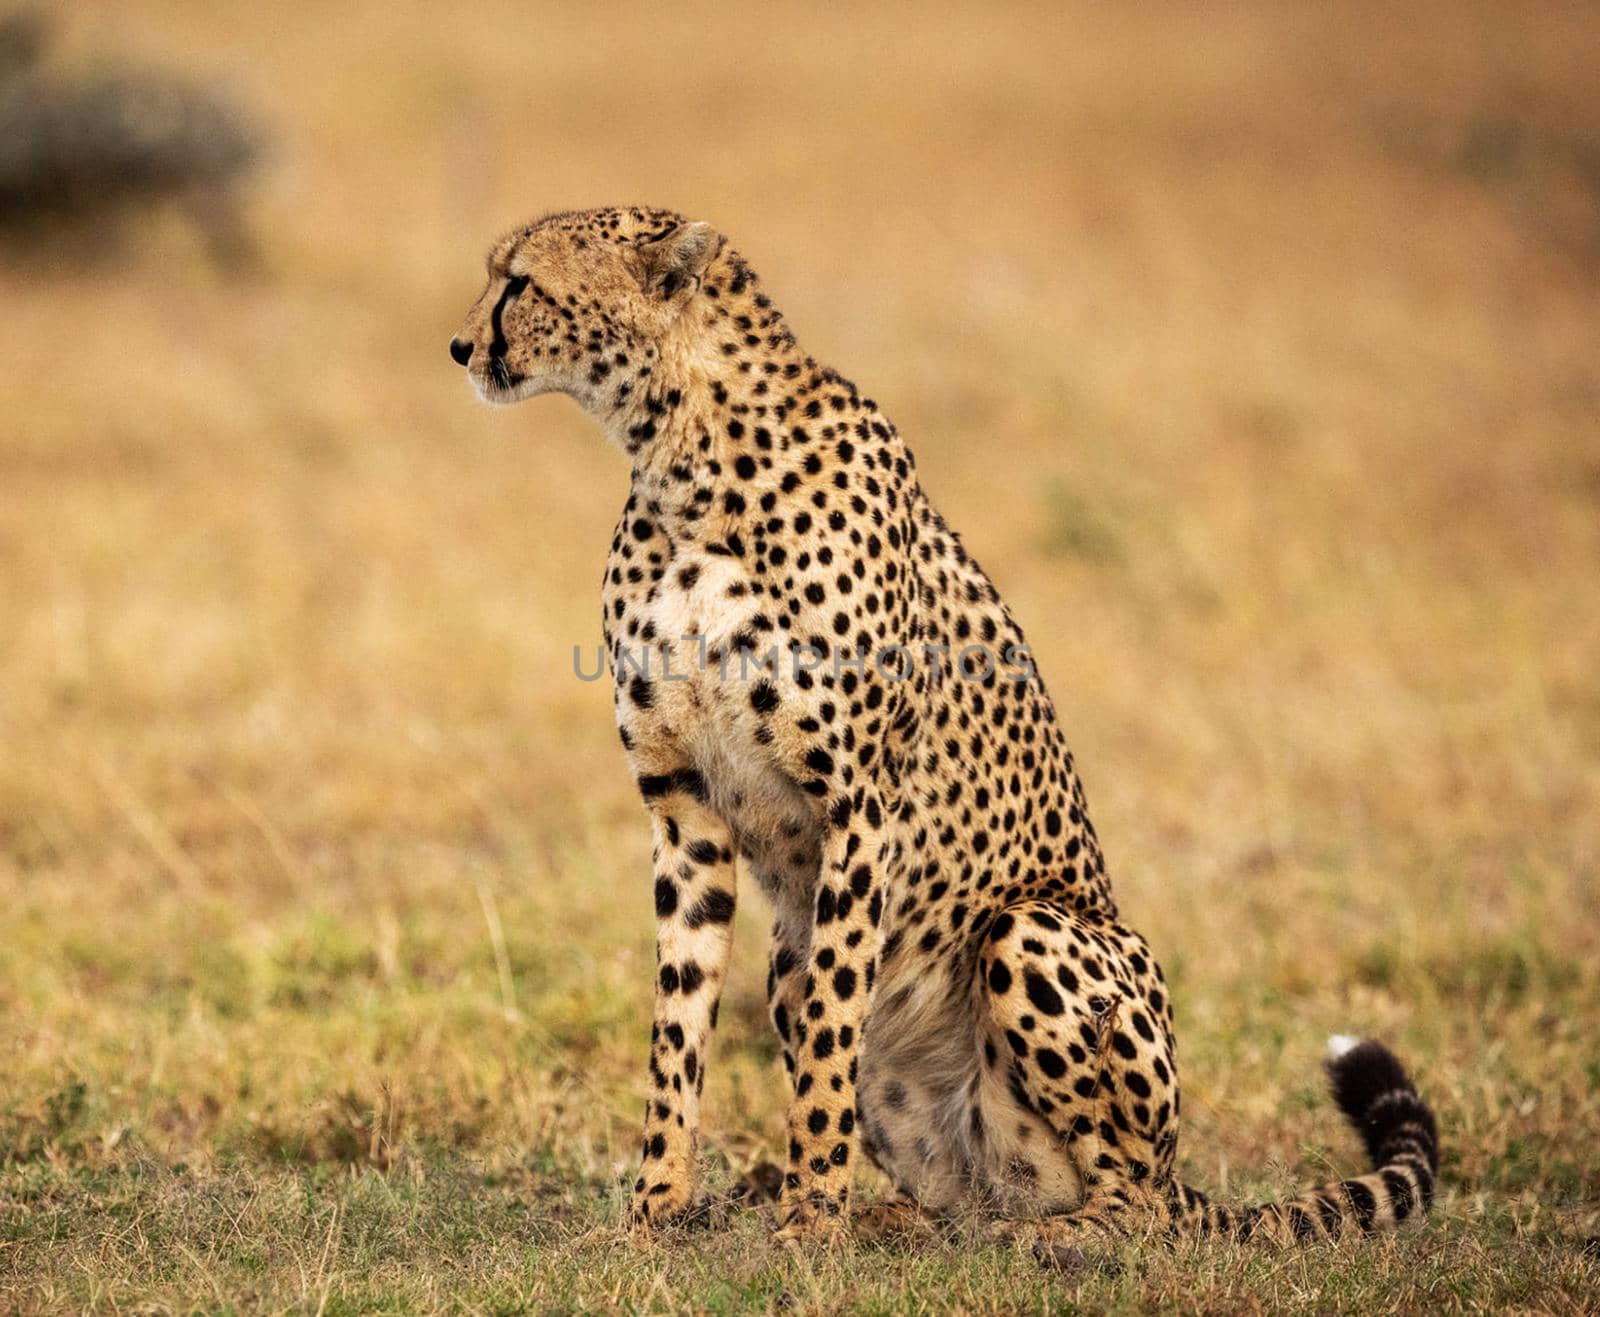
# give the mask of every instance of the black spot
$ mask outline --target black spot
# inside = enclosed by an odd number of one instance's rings
[[[1361,1180],[1351,1179],[1343,1182],[1341,1186],[1354,1212],[1358,1222],[1363,1229],[1370,1229],[1376,1214],[1377,1204],[1375,1195]]]
[[[698,839],[688,847],[687,852],[690,858],[699,864],[708,865],[716,862],[719,856],[719,849],[715,843],[706,839]]]
[[[1031,1003],[1043,1014],[1049,1016],[1059,1016],[1064,1009],[1061,997],[1055,987],[1036,971],[1030,968],[1025,971],[1025,983],[1027,995]]]
[[[720,889],[711,889],[692,906],[685,917],[685,923],[691,929],[697,929],[709,924],[728,924],[733,917],[735,906],[734,894]]]
[[[1410,1214],[1413,1204],[1413,1196],[1411,1183],[1402,1172],[1391,1168],[1385,1168],[1380,1172],[1381,1178],[1391,1197],[1391,1208],[1396,1221],[1404,1221]]]

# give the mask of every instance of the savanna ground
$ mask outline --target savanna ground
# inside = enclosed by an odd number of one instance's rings
[[[1600,18],[1584,4],[874,9],[558,10],[79,0],[65,10],[64,66],[128,54],[218,76],[275,128],[278,150],[251,197],[256,268],[220,271],[179,216],[76,231],[0,265],[0,1308],[789,1310],[1590,1308],[1600,1292],[1600,1167],[1600,98]],[[548,208],[626,200],[678,206],[731,231],[813,352],[860,381],[913,439],[927,486],[1024,620],[1082,765],[1122,902],[1174,979],[1185,1090],[1184,1176],[1237,1199],[1276,1194],[1360,1162],[1321,1090],[1319,1050],[1330,1031],[1380,1035],[1412,1063],[1443,1124],[1443,1183],[1433,1222],[1400,1238],[1291,1252],[1130,1245],[1118,1270],[1062,1279],[970,1238],[914,1249],[780,1254],[751,1214],[640,1253],[615,1232],[634,1155],[653,965],[647,831],[614,737],[607,689],[572,677],[572,647],[598,641],[597,585],[626,467],[563,400],[496,413],[476,405],[444,352],[496,231]],[[762,1003],[764,911],[748,892],[707,1098],[712,1186],[779,1151],[784,1084]]]

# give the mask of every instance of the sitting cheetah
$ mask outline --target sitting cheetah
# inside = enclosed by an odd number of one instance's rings
[[[1328,1064],[1335,1099],[1363,1137],[1375,1170],[1271,1205],[1225,1208],[1173,1177],[1179,1107],[1169,991],[1145,940],[1120,920],[1081,783],[1016,620],[920,487],[911,450],[870,397],[804,353],[747,264],[712,227],[666,211],[628,208],[554,214],[499,241],[488,256],[488,284],[449,349],[484,400],[505,404],[555,390],[575,397],[630,457],[633,482],[605,566],[603,606],[619,733],[652,824],[657,967],[641,1172],[632,1190],[631,1221],[646,1229],[681,1220],[696,1206],[699,1103],[729,950],[740,859],[775,907],[767,996],[793,1086],[777,1237],[830,1236],[843,1229],[858,1145],[897,1187],[895,1197],[856,1216],[863,1231],[974,1208],[1028,1227],[1043,1258],[1134,1232],[1221,1232],[1293,1240],[1389,1227],[1429,1207],[1437,1164],[1436,1122],[1398,1062],[1381,1044],[1340,1039]]]

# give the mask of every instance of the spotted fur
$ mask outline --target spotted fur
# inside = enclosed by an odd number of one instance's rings
[[[859,1151],[893,1180],[898,1194],[878,1218],[977,1206],[1034,1226],[1045,1248],[1136,1231],[1219,1232],[1297,1239],[1389,1226],[1427,1208],[1437,1162],[1434,1120],[1396,1060],[1376,1043],[1361,1043],[1330,1064],[1336,1098],[1364,1135],[1375,1171],[1276,1205],[1238,1210],[1217,1205],[1173,1178],[1180,1108],[1169,992],[1147,943],[1121,921],[1077,770],[1015,618],[920,487],[911,450],[870,397],[805,354],[745,261],[711,227],[656,209],[613,209],[556,214],[507,236],[490,251],[488,285],[450,348],[484,398],[501,403],[555,390],[576,397],[631,459],[632,487],[614,536],[601,592],[619,732],[652,824],[657,967],[642,1157],[630,1215],[647,1228],[679,1219],[695,1205],[700,1096],[729,950],[738,868],[743,864],[775,909],[768,979],[770,1010],[793,1082],[780,1220],[785,1237],[840,1229]]]

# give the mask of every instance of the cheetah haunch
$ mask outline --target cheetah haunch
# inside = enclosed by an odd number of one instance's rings
[[[975,1206],[1035,1230],[1042,1257],[1129,1232],[1219,1232],[1293,1239],[1388,1227],[1428,1207],[1437,1163],[1435,1120],[1395,1058],[1378,1043],[1340,1040],[1328,1065],[1335,1099],[1364,1139],[1374,1170],[1267,1206],[1225,1208],[1173,1178],[1179,1106],[1168,989],[1144,939],[1120,921],[1081,784],[1016,620],[920,487],[910,449],[871,399],[805,354],[741,257],[710,226],[659,210],[614,209],[555,214],[501,240],[488,256],[488,284],[450,348],[483,399],[506,403],[557,390],[575,397],[632,459],[632,488],[613,539],[602,594],[619,732],[652,823],[658,962],[641,1169],[630,1214],[644,1228],[678,1221],[696,1205],[699,1100],[729,952],[739,858],[775,907],[767,997],[793,1084],[779,1237],[839,1231],[858,1147],[895,1183],[898,1198],[872,1213],[879,1220]]]

